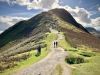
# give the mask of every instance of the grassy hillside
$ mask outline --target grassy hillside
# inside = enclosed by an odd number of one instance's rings
[[[43,42],[47,44],[47,46],[43,47],[41,53],[41,55],[40,56],[36,56],[37,52],[38,51],[33,49],[26,52],[27,51],[13,55],[6,57],[5,57],[1,59],[0,60],[0,75],[5,75],[13,71],[21,69],[35,63],[45,57],[50,51],[50,46],[53,40],[55,40],[57,37],[57,35],[52,33],[46,33],[47,35],[48,36],[40,41],[45,41]],[[32,44],[33,44],[33,42],[29,43]],[[41,46],[43,45],[41,44],[40,44]]]
[[[86,47],[90,50],[86,51],[85,49],[81,50],[76,48],[74,48],[67,43],[69,42],[66,42],[65,37],[63,39],[59,41],[59,46],[60,46],[65,49],[65,50],[69,52],[69,56],[66,57],[65,60],[67,64],[69,64],[67,67],[69,66],[72,70],[72,75],[99,75],[100,73],[99,68],[100,70],[100,63],[99,65],[100,61],[99,58],[100,60],[100,53],[96,52],[93,52],[90,48]],[[70,62],[69,60],[70,58]]]
[[[19,22],[17,23],[13,26],[4,31],[0,36],[0,43],[1,41],[0,46],[0,51],[8,50],[10,48],[14,45],[18,45],[20,43],[18,42],[23,42],[24,40],[28,40],[27,39],[37,35],[40,33],[42,34],[43,32],[43,34],[47,32],[49,32],[49,27],[52,26],[56,28],[58,30],[64,32],[64,34],[69,43],[74,47],[79,47],[83,46],[87,45],[85,46],[90,46],[90,48],[95,48],[95,52],[96,50],[97,52],[100,47],[95,43],[97,42],[99,44],[100,41],[96,38],[88,34],[88,32],[84,27],[81,26],[83,25],[78,24],[75,20],[66,10],[62,9],[55,9],[51,10],[47,12],[43,12],[28,20]],[[89,39],[88,42],[84,40]],[[85,33],[86,31],[87,33]],[[96,41],[94,41],[95,39]],[[74,40],[71,40],[72,39]],[[75,43],[72,43],[73,42]],[[91,42],[93,43],[90,43]]]
[[[88,50],[88,49],[91,49],[92,51],[100,52],[100,47],[99,44],[100,44],[100,40],[97,38],[89,34],[86,33],[82,33],[82,32],[77,33],[67,29],[65,29],[65,31],[64,31],[64,29],[61,30],[65,32],[64,34],[66,38],[66,39],[68,41],[68,43],[75,48],[77,48],[82,50]],[[65,31],[66,31],[66,32]]]
[[[0,36],[0,48],[1,46],[0,50],[1,54],[0,52],[0,58],[3,58],[1,57],[9,55],[13,54],[13,55],[17,53],[22,52],[33,49],[37,46],[35,45],[38,44],[40,40],[40,42],[41,43],[43,43],[41,40],[42,39],[46,37],[48,35],[44,33],[50,32],[49,29],[48,24],[49,26],[51,22],[47,23],[47,21],[43,20],[46,18],[46,14],[44,13],[40,13],[42,14],[39,14],[32,18],[28,20],[19,22],[20,23],[17,23],[13,26],[4,31]],[[31,44],[30,44],[31,42],[35,42]],[[48,17],[50,18],[48,14],[47,17]],[[45,14],[45,18],[44,16]]]
[[[72,47],[83,50],[88,50],[90,49],[94,51],[99,52],[100,50],[100,45],[99,47],[100,41],[100,39],[97,38],[88,33],[86,29],[76,22],[75,20],[66,10],[62,9],[55,9],[51,10],[47,12],[43,12],[28,20],[19,22],[20,23],[17,23],[13,26],[3,32],[0,36],[0,55],[1,53],[0,57],[9,55],[13,54],[14,55],[16,53],[20,52],[21,49],[22,53],[24,51],[30,50],[34,48],[35,48],[36,44],[42,39],[46,37],[45,33],[49,32],[49,27],[52,26],[52,27],[57,29],[59,31],[63,32],[65,36],[66,41],[68,41],[68,42]],[[35,42],[31,44],[30,44],[31,42]],[[39,43],[44,43],[42,42],[41,42]],[[35,46],[32,46],[33,45]]]
[[[64,12],[61,11],[62,14],[58,14],[59,13],[54,10],[54,14],[53,12],[50,13],[53,13],[53,17],[56,21],[55,24],[56,24],[54,28],[55,28],[59,31],[63,32],[65,36],[66,41],[68,41],[68,42],[72,47],[77,48],[83,50],[87,50],[91,49],[93,51],[100,52],[100,48],[99,43],[100,45],[100,39],[97,38],[90,34],[86,31],[84,30],[87,30],[82,27],[81,29],[81,25],[78,25],[77,27],[77,25],[67,21],[66,19],[69,19],[69,21],[71,17],[69,17],[69,18],[65,16],[64,18],[64,15],[62,20],[62,17],[58,17],[61,16],[63,14],[65,14],[65,10],[63,10]],[[56,10],[58,10],[57,8]],[[57,14],[55,14],[56,12]]]
[[[0,43],[1,41],[0,46],[1,47],[12,41],[16,40],[17,39],[23,38],[31,36],[35,36],[34,35],[39,33],[40,32],[45,32],[49,31],[46,26],[45,24],[44,26],[44,24],[40,22],[44,15],[45,14],[40,13],[42,14],[39,14],[34,17],[30,19],[25,21],[21,21],[17,23],[13,26],[4,31],[1,35],[0,33]]]
[[[81,24],[77,23],[70,13],[64,9],[55,9],[48,11],[53,13],[62,20],[68,23],[69,23],[74,26],[81,29],[82,30],[88,33],[88,32]]]
[[[49,10],[51,11],[41,13],[32,18],[28,20],[22,21],[17,23],[13,26],[4,31],[1,35],[0,33],[0,59],[4,59],[0,61],[4,61],[6,59],[13,59],[9,57],[11,57],[15,56],[15,58],[13,60],[17,59],[18,61],[17,61],[18,63],[16,65],[16,61],[13,63],[6,65],[8,63],[2,62],[0,64],[0,69],[2,70],[2,65],[4,65],[3,67],[4,67],[3,69],[7,68],[8,70],[3,73],[11,71],[8,69],[13,67],[14,64],[14,66],[18,65],[25,66],[27,63],[28,65],[34,63],[39,60],[43,58],[44,57],[49,53],[47,52],[46,52],[44,48],[47,46],[47,50],[49,48],[52,40],[55,40],[53,39],[57,36],[49,33],[48,35],[49,29],[50,25],[51,26],[59,31],[60,31],[61,34],[63,34],[64,38],[63,40],[60,40],[59,45],[60,46],[66,50],[70,51],[70,53],[69,58],[70,58],[74,59],[74,63],[72,60],[72,62],[76,68],[73,69],[73,75],[83,75],[81,74],[88,75],[94,75],[92,74],[96,73],[96,75],[100,74],[99,69],[100,64],[99,66],[100,61],[98,60],[100,57],[99,53],[96,52],[99,52],[100,52],[100,39],[97,38],[88,33],[88,32],[82,25],[78,24],[75,20],[68,12],[63,9],[52,9],[54,10]],[[38,44],[42,44],[41,45],[43,49],[44,54],[41,55],[37,60],[33,60],[32,63],[30,63],[31,59],[35,59],[38,58],[33,55],[31,55],[36,53],[36,51],[32,51],[32,50],[36,50],[36,48]],[[16,55],[20,55],[20,57],[16,58]],[[76,61],[76,59],[81,60],[83,61]],[[19,59],[22,61],[23,62],[19,62]],[[90,72],[88,73],[88,71],[92,71],[90,74]],[[25,57],[26,59],[24,60],[23,58]],[[95,63],[96,60],[98,63]],[[75,58],[72,57],[76,56],[75,57]],[[24,54],[26,55],[21,55]],[[80,63],[83,62],[85,63]],[[93,52],[94,50],[95,52]],[[29,52],[29,56],[28,54]],[[85,73],[86,71],[87,73]],[[66,59],[67,61],[67,58]],[[78,63],[80,64],[77,64]]]

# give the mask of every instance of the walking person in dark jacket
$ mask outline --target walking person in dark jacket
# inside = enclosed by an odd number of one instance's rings
[[[56,49],[58,45],[58,44],[57,40],[55,43],[56,45]]]
[[[39,56],[41,53],[41,47],[40,45],[37,47],[38,53]]]
[[[54,40],[54,49],[56,46],[56,42]]]
[[[58,42],[56,41],[54,41],[54,48],[57,48],[58,44]]]

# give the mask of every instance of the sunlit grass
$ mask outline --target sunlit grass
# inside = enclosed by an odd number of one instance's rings
[[[45,57],[49,52],[47,49],[46,51],[44,47],[41,52],[41,55],[37,57],[35,55],[37,54],[37,50],[34,50],[29,52],[23,53],[19,55],[16,56],[20,56],[24,54],[30,54],[31,56],[26,60],[21,62],[17,62],[18,66],[17,66],[13,68],[11,68],[1,72],[0,75],[1,75],[5,74],[6,75],[6,74],[11,72],[16,70],[21,69],[30,65],[31,65]]]
[[[47,33],[48,35],[46,39],[44,40],[47,45],[47,49],[50,48],[51,45],[53,40],[55,40],[57,38],[57,34],[49,33]]]
[[[62,75],[63,68],[62,67],[60,64],[58,64],[51,75]]]
[[[66,43],[65,37],[61,31],[60,34],[62,34],[63,37],[64,38],[58,41],[58,45],[66,50],[72,49],[71,48],[71,47],[68,43],[67,41]]]
[[[72,67],[72,75],[100,75],[100,59],[99,61],[100,57],[100,53],[94,52],[93,53],[91,49],[87,47],[87,48],[82,47],[82,49],[80,49],[74,48],[69,45],[65,39],[65,36],[63,39],[59,41],[59,46],[63,48],[67,51],[69,52],[69,56],[73,57],[82,56],[83,60],[84,58],[84,63],[77,64],[77,63],[70,65],[75,67],[77,67],[73,69]],[[84,49],[89,49],[87,51]],[[70,56],[73,55],[75,56]],[[67,57],[66,58],[67,60]]]
[[[47,49],[46,47],[44,48],[42,48],[41,53],[41,55],[36,57],[35,55],[37,54],[37,50],[33,50],[29,52],[25,52],[20,54],[15,55],[14,57],[21,56],[24,54],[30,54],[31,56],[26,60],[24,60],[20,62],[15,62],[19,65],[13,68],[8,69],[1,72],[0,71],[0,75],[5,75],[10,73],[14,71],[16,71],[20,69],[24,68],[37,62],[45,57],[50,51],[50,46],[53,40],[55,40],[57,37],[57,35],[52,33],[47,33],[48,35],[44,40],[47,45]]]

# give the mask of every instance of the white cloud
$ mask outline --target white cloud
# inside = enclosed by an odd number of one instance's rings
[[[0,35],[2,32],[4,31],[0,31]]]
[[[15,2],[14,3],[24,6],[22,5],[26,5],[28,10],[34,9],[38,9],[49,10],[55,8],[63,8],[69,11],[74,17],[78,22],[84,25],[89,24],[91,23],[90,14],[90,13],[83,8],[76,7],[75,9],[74,9],[67,5],[65,6],[60,6],[59,4],[59,0],[33,0],[31,3],[30,0],[15,0],[15,1]],[[81,0],[80,0],[79,4],[80,3],[83,1]],[[11,3],[12,3],[12,1],[14,1],[14,0],[9,2]],[[8,1],[8,2],[10,1],[7,0],[4,1]]]
[[[58,5],[59,1],[60,0],[35,0],[31,3],[29,3],[31,4],[26,7],[30,10],[31,9],[38,9],[49,10],[60,5]]]
[[[7,2],[9,4],[17,4],[23,6],[27,6],[28,11],[29,10],[34,9],[39,9],[48,10],[53,8],[54,7],[55,7],[59,6],[58,2],[59,4],[59,0],[32,0],[34,1],[26,0],[0,0],[2,2]]]
[[[96,7],[97,6],[93,6],[89,9],[92,9]]]
[[[59,1],[59,4],[63,4],[62,0],[60,3]]]
[[[99,12],[100,11],[100,7],[98,7]]]
[[[91,22],[91,18],[90,17],[92,14],[88,12],[88,11],[83,8],[75,7],[74,9],[67,5],[65,6],[59,6],[59,8],[63,8],[67,10],[69,13],[70,11],[70,14],[74,17],[77,22],[85,26],[85,25],[89,25]]]
[[[10,5],[11,4],[16,4],[24,6],[25,5],[29,5],[30,4],[30,0],[0,0],[2,2],[6,2]]]
[[[13,25],[18,22],[22,20],[25,20],[29,18],[18,17],[14,17],[8,16],[4,17],[0,16],[0,31],[2,31]]]
[[[95,29],[100,30],[100,17],[93,19],[92,19],[89,17],[94,14],[91,14],[92,13],[83,8],[75,7],[74,9],[67,5],[65,6],[59,6],[59,8],[63,8],[70,12],[70,14],[74,17],[77,22],[81,24],[85,27],[88,27],[86,26],[90,27],[89,26],[92,27],[97,28]]]
[[[80,5],[82,2],[82,0],[80,0],[79,3]]]
[[[17,22],[23,20],[27,19],[29,18],[17,17],[8,16],[4,17],[0,16],[0,22],[5,23],[6,23],[10,26],[11,26]]]
[[[6,3],[10,4],[10,0],[0,0],[2,2],[8,2]]]
[[[4,22],[0,22],[0,31],[2,31],[8,28],[10,26],[8,24]]]
[[[97,4],[97,7],[99,7],[99,4]]]
[[[23,6],[25,6],[26,4],[26,6],[31,4],[30,0],[17,0],[10,2],[13,4],[17,4]]]
[[[97,28],[98,27],[100,27],[100,17],[97,18],[93,19],[92,20],[92,25]]]

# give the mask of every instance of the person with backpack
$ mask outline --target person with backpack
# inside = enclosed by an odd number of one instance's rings
[[[56,42],[54,40],[54,49],[56,46]]]
[[[58,42],[56,41],[54,41],[54,48],[57,48],[58,44]]]
[[[56,49],[58,45],[58,44],[57,40],[55,43],[56,45]]]
[[[37,47],[38,53],[39,56],[41,53],[41,47],[40,45]]]

